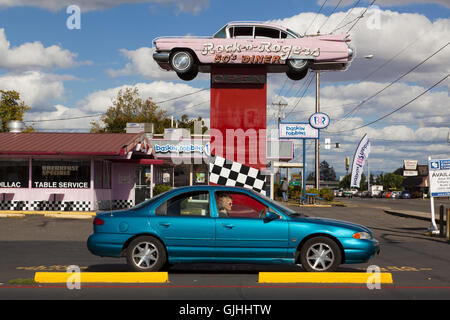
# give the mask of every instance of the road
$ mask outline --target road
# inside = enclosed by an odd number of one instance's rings
[[[86,240],[92,231],[92,220],[59,219],[34,216],[0,219],[0,250],[2,254],[0,266],[0,299],[149,299],[182,301],[186,299],[199,301],[208,300],[263,300],[338,299],[450,299],[450,255],[449,244],[441,239],[429,237],[425,235],[430,223],[424,220],[396,216],[388,214],[383,210],[387,203],[382,199],[362,200],[346,200],[352,207],[310,208],[292,207],[310,216],[317,216],[355,222],[369,227],[381,244],[381,254],[375,257],[367,264],[341,266],[339,271],[356,272],[364,272],[369,265],[377,265],[383,271],[393,273],[394,285],[383,285],[381,290],[369,290],[366,285],[317,285],[308,284],[266,285],[257,283],[259,271],[302,271],[297,266],[198,264],[173,266],[169,271],[170,283],[159,285],[130,285],[82,286],[81,290],[68,290],[65,286],[27,285],[9,284],[9,280],[33,278],[36,271],[64,271],[68,265],[78,265],[82,271],[126,272],[125,259],[102,258],[91,255],[86,248]],[[403,209],[419,208],[415,199],[388,203]],[[423,208],[427,207],[424,201]]]

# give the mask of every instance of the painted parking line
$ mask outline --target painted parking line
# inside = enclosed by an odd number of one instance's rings
[[[377,283],[388,284],[393,284],[392,273],[375,273],[341,272],[319,273],[297,272],[260,272],[258,282],[261,283],[361,283],[368,284],[376,278]]]
[[[53,272],[36,272],[34,280],[37,283],[64,283],[71,282],[75,280],[81,283],[165,283],[169,282],[167,272],[85,272],[75,273]]]

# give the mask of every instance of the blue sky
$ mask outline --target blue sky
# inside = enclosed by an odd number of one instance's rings
[[[159,36],[182,35],[211,35],[229,21],[244,20],[272,21],[302,32],[319,10],[323,1],[309,1],[289,0],[278,2],[271,1],[155,0],[68,1],[46,0],[35,1],[27,0],[0,0],[0,30],[3,29],[4,39],[0,39],[0,54],[10,54],[0,65],[0,87],[8,89],[15,87],[33,110],[26,120],[51,119],[86,115],[105,111],[120,87],[141,84],[142,93],[159,101],[208,87],[208,78],[204,75],[191,82],[180,81],[174,76],[152,68],[151,59],[146,63],[152,39]],[[333,120],[342,118],[353,106],[381,88],[434,52],[449,40],[450,22],[450,6],[446,0],[381,0],[375,2],[381,11],[381,27],[372,31],[363,18],[351,33],[357,55],[350,68],[344,72],[324,74],[322,78],[323,111],[329,113]],[[357,142],[367,131],[378,145],[373,152],[373,170],[386,171],[400,167],[403,158],[418,159],[423,163],[427,155],[444,156],[449,154],[449,145],[445,142],[450,125],[450,109],[448,97],[448,80],[409,108],[367,129],[339,135],[328,133],[333,142],[341,142],[342,150],[324,151],[323,159],[328,159],[332,163],[340,162],[344,154],[352,156]],[[354,128],[387,113],[416,96],[448,73],[450,51],[448,46],[439,54],[407,77],[341,122],[345,128]],[[269,79],[268,102],[269,128],[274,125],[275,116],[270,107],[272,100],[282,97],[289,102],[288,110],[297,105],[289,120],[299,120],[313,108],[314,86],[310,87],[301,100],[298,91],[305,81],[292,82],[283,75],[271,75]],[[47,122],[35,126],[41,130],[88,130],[90,118],[81,122]],[[81,30],[68,30],[66,8],[70,3],[81,7]],[[208,99],[208,92],[202,92],[196,96],[163,106],[172,112]],[[333,28],[352,7],[356,0],[344,0],[327,22],[327,28]],[[317,18],[317,26],[330,15],[339,0],[328,0]],[[208,118],[208,103],[190,111],[190,117],[200,114]],[[408,46],[404,52],[366,80],[361,80]],[[362,0],[352,14],[367,7],[370,2]],[[367,54],[375,54],[371,61],[361,58]],[[38,53],[40,62],[28,63]],[[338,172],[343,173],[342,165],[335,165]],[[330,132],[342,129],[330,127]]]

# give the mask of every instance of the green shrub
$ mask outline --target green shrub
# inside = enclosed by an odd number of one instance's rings
[[[153,196],[155,196],[168,191],[171,190],[172,187],[170,185],[164,184],[156,184],[153,190]]]

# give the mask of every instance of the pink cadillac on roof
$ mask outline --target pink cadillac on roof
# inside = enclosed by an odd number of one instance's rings
[[[354,50],[348,46],[349,39],[347,35],[314,35],[302,36],[286,27],[260,22],[230,22],[211,37],[161,37],[153,40],[154,50],[153,58],[163,69],[175,71],[182,80],[193,80],[199,72],[209,72],[212,64],[266,65],[267,72],[285,72],[292,80],[300,80],[306,76],[308,69],[317,70],[345,70],[353,57]]]

